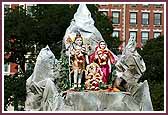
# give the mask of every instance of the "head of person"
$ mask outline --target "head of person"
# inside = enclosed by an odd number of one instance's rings
[[[99,48],[101,49],[105,49],[107,46],[105,42],[104,41],[100,41],[99,44]]]
[[[75,41],[74,41],[76,45],[81,46],[83,45],[83,38],[82,38],[80,33],[77,33],[75,39]]]

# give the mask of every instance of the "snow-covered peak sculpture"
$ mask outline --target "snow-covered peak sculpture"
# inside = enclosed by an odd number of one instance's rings
[[[76,13],[74,14],[74,18],[72,20],[70,25],[67,29],[65,33],[64,40],[66,50],[67,49],[69,48],[70,44],[70,42],[68,42],[68,38],[71,38],[72,40],[73,41],[76,35],[76,33],[78,33],[79,32],[83,38],[83,43],[91,46],[91,51],[88,52],[92,53],[94,51],[96,46],[99,41],[104,41],[101,34],[100,33],[94,25],[94,21],[91,16],[91,14],[86,5],[87,4],[80,4],[78,8]]]
[[[80,26],[78,27],[83,27],[83,23],[84,24],[88,23],[88,25],[94,25],[94,21],[91,16],[91,14],[86,5],[87,4],[80,4],[78,8],[76,13],[74,14],[74,18],[76,25]]]
[[[54,55],[48,46],[44,47],[46,48],[42,48],[37,58],[37,59],[33,73],[26,81],[26,89],[27,93],[25,105],[25,110],[30,111],[42,111],[40,110],[47,111],[52,111],[61,109],[62,111],[63,101],[63,97],[59,96],[60,95],[58,89],[57,85],[53,82],[59,77],[59,75],[55,75],[54,70],[54,65],[56,60]]]
[[[48,46],[44,47],[46,48],[42,48],[36,60],[37,60],[35,65],[34,72],[31,78],[28,78],[32,81],[36,83],[37,83],[42,80],[49,78],[52,78],[53,76],[53,72],[52,70],[54,69],[52,69],[55,62],[55,57],[54,55]]]

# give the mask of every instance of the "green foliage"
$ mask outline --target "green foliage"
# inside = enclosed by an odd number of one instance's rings
[[[62,76],[56,80],[58,87],[63,91],[64,91],[70,88],[70,84],[69,80],[68,76],[69,78],[69,63],[68,58],[65,53],[62,53],[61,57],[58,64],[56,65],[60,67],[57,68],[57,71],[59,71],[59,75]]]
[[[15,76],[4,76],[4,107],[5,107],[4,109],[6,110],[6,104],[9,102],[8,99],[11,95],[12,96],[14,97],[14,106],[15,110],[18,110],[18,103],[19,101],[23,103],[21,103],[23,106],[26,98],[26,80],[24,76],[23,75],[19,76],[17,75],[13,75]]]
[[[154,109],[155,110],[159,111],[164,110],[164,36],[161,36],[156,39],[149,40],[145,46],[144,46],[143,50],[137,52],[141,55],[145,62],[146,66],[146,70],[144,74],[141,79],[141,81],[148,80],[149,85],[150,87],[151,97]]]
[[[13,35],[16,36],[17,40],[22,41],[24,44],[25,45],[29,42],[33,40],[34,38],[35,40],[34,35],[34,31],[35,23],[33,19],[34,18],[32,18],[28,15],[26,15],[26,10],[21,7],[17,7],[16,9],[11,12],[9,12],[6,16],[5,14],[4,21],[4,39],[6,40],[10,38],[12,34]]]

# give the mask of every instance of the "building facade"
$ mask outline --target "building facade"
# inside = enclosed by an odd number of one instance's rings
[[[141,48],[145,44],[147,40],[152,39],[164,34],[164,4],[101,4],[99,7],[99,11],[103,12],[103,13],[109,17],[112,23],[113,28],[114,32],[112,34],[113,38],[115,36],[120,38],[120,41],[123,41],[126,45],[131,35],[132,36],[136,37],[137,43],[137,47]]]

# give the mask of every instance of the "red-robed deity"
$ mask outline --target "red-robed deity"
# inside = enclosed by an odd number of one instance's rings
[[[102,41],[98,44],[98,48],[97,46],[96,49],[94,53],[90,55],[90,62],[92,63],[94,61],[100,66],[102,73],[103,71],[103,76],[102,80],[104,84],[107,84],[108,82],[108,78],[111,72],[111,64],[115,64],[116,60],[115,56],[107,47],[106,43],[103,41]]]

